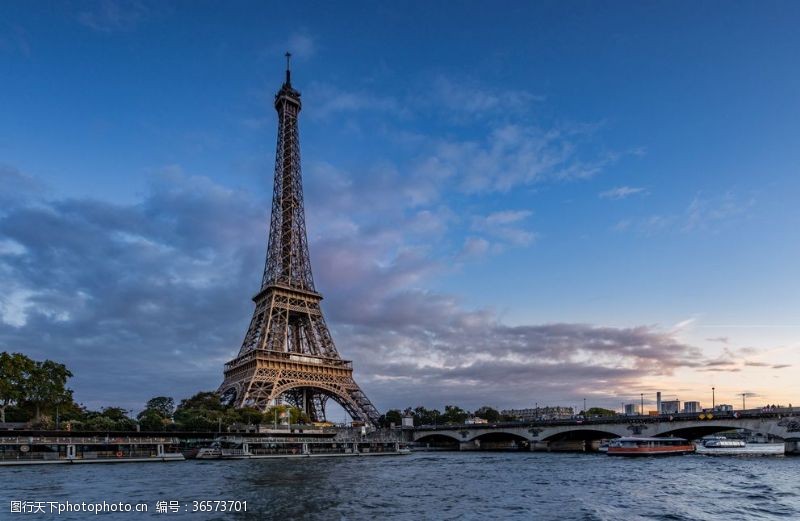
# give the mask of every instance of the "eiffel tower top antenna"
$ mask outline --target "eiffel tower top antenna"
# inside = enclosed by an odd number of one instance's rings
[[[285,54],[286,60],[286,84],[290,86],[290,77],[291,73],[290,64],[290,60],[292,55],[288,50]]]

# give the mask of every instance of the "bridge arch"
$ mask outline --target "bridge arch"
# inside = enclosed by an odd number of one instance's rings
[[[481,450],[528,450],[530,446],[530,439],[522,434],[501,430],[478,434],[467,440]]]
[[[770,432],[768,428],[758,429],[754,429],[747,426],[732,424],[701,424],[689,426],[683,426],[672,429],[661,430],[657,436],[671,436],[693,440],[723,432],[736,430],[744,428],[750,431],[783,439],[782,436]]]
[[[429,449],[452,450],[458,450],[459,447],[462,440],[457,433],[444,432],[436,432],[424,435],[416,438],[415,441]]]
[[[576,428],[574,429],[569,429],[561,430],[545,436],[541,438],[541,441],[574,441],[581,440],[588,441],[604,439],[616,438],[622,435],[608,430],[585,428]]]

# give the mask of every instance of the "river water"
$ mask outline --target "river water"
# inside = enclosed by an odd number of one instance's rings
[[[691,455],[671,457],[630,459],[597,454],[557,453],[461,453],[432,452],[390,457],[371,457],[74,465],[54,465],[0,468],[0,519],[40,519],[81,520],[96,517],[86,513],[51,513],[46,503],[45,513],[11,514],[11,501],[141,503],[148,505],[149,513],[126,512],[99,514],[98,518],[115,520],[154,519],[208,520],[215,519],[288,519],[333,520],[389,519],[410,520],[429,519],[610,520],[703,520],[800,519],[800,457],[741,455]],[[193,512],[194,501],[234,500],[246,501],[247,513]],[[178,512],[155,513],[159,500],[178,508]]]

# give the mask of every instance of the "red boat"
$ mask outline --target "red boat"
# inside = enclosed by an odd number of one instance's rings
[[[608,448],[607,454],[611,456],[644,456],[667,455],[677,455],[691,453],[695,452],[695,445],[686,439],[670,437],[669,438],[649,437],[622,437],[610,441]]]

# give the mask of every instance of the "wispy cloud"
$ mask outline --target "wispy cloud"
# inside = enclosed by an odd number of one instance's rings
[[[96,31],[107,33],[134,30],[139,24],[153,14],[153,4],[140,0],[101,0],[85,4],[88,8],[77,14],[77,19],[80,24]]]
[[[616,200],[623,199],[636,194],[642,194],[646,193],[645,188],[637,187],[622,186],[603,191],[598,194],[600,198]]]
[[[406,110],[399,101],[392,97],[375,95],[367,91],[347,90],[340,89],[330,84],[315,82],[309,86],[306,98],[311,109],[310,113],[312,118],[324,118],[341,112],[371,112],[388,113],[398,115],[404,114]]]
[[[745,219],[756,203],[754,198],[744,198],[729,190],[721,195],[711,196],[696,195],[682,212],[656,214],[639,218],[627,218],[619,221],[612,227],[616,231],[632,231],[647,236],[670,232],[716,232],[723,226]]]
[[[536,233],[521,225],[533,212],[527,210],[506,210],[492,213],[484,216],[473,216],[471,230],[475,232],[480,232],[493,238],[498,241],[493,245],[496,251],[500,251],[505,245],[520,246],[527,246],[533,243],[537,237]]]
[[[440,75],[433,81],[432,88],[424,90],[422,100],[426,106],[429,104],[443,109],[453,116],[480,116],[507,110],[519,111],[524,110],[534,103],[544,101],[544,97],[522,90],[514,90],[483,87],[476,82],[471,80],[456,81],[448,77]]]
[[[317,50],[316,39],[306,32],[294,32],[289,37],[286,44],[287,50],[292,53],[293,56],[302,59],[307,59],[316,54]]]

